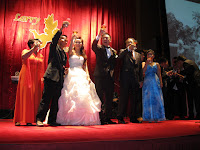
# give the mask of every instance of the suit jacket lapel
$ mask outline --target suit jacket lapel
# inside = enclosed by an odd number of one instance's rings
[[[113,54],[113,48],[110,47],[111,56],[113,56],[114,52]]]
[[[60,49],[59,47],[57,52],[58,58],[60,63],[61,62],[61,58],[62,58],[60,54]]]
[[[64,67],[61,65],[63,61],[62,59],[62,56],[60,55],[62,52],[59,46],[58,45],[57,54],[60,67],[60,68]],[[60,51],[61,51],[61,52],[60,53]]]
[[[137,64],[138,60],[138,56],[139,56],[137,52],[135,52],[135,64]]]
[[[131,62],[134,63],[135,60],[133,59],[132,52],[128,52],[128,54]],[[128,51],[128,49],[126,50]]]

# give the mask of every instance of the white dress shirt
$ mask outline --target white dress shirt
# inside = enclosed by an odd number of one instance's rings
[[[110,47],[109,45],[107,49],[106,47],[107,57],[110,58],[111,56],[111,52]],[[96,38],[96,40],[99,40],[100,39],[100,35],[97,35]]]
[[[128,47],[128,51],[131,52],[132,52],[133,59],[135,59],[135,51],[133,50],[131,51]]]

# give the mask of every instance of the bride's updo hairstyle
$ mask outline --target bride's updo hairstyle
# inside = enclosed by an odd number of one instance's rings
[[[80,39],[82,43],[82,47],[80,49],[80,53],[82,57],[83,55],[84,60],[84,64],[86,62],[87,58],[87,56],[84,49],[83,39],[79,36],[80,37],[76,37],[75,40]]]

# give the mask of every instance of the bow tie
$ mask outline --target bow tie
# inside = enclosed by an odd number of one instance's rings
[[[104,48],[110,48],[110,46],[106,47],[105,45]]]

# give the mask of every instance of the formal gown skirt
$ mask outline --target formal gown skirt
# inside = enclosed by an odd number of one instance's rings
[[[160,82],[158,77],[156,73],[157,73],[157,65],[155,64],[152,66],[148,65],[145,74],[145,76],[142,91],[143,109],[143,120],[146,121],[160,121],[165,120],[165,114],[163,96],[162,91],[160,86]]]
[[[74,67],[70,67],[69,70],[68,74],[65,78],[63,88],[61,92],[61,97],[60,97],[58,102],[59,108],[59,110],[57,114],[57,123],[59,123],[62,125],[98,125],[100,124],[99,113],[101,109],[101,102],[98,96],[97,95],[94,83],[88,81],[86,72],[82,69],[82,66],[78,65]],[[73,57],[69,60],[69,62],[73,61],[75,64],[74,60],[78,59],[79,62],[79,58]]]

